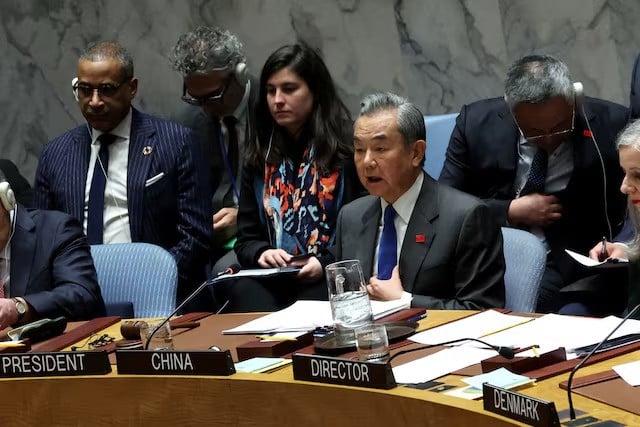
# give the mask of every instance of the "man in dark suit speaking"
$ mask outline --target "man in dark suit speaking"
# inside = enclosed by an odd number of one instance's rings
[[[578,265],[564,253],[565,247],[584,254],[604,235],[610,240],[620,229],[625,208],[625,199],[618,189],[623,177],[614,143],[616,136],[626,123],[629,112],[625,107],[599,99],[583,97],[581,85],[572,83],[567,66],[557,59],[546,55],[532,55],[516,60],[507,73],[504,98],[487,99],[464,106],[456,122],[447,151],[446,159],[439,181],[485,200],[500,225],[522,228],[536,234],[547,246],[550,251],[539,297],[537,311],[552,312],[559,310],[563,302],[558,293],[560,289],[584,276]]]
[[[399,96],[387,93],[370,95],[364,98],[359,117],[354,126],[355,162],[360,180],[371,195],[358,199],[347,205],[340,212],[337,225],[336,252],[338,259],[360,259],[367,282],[371,298],[383,300],[397,299],[408,293],[412,295],[412,305],[434,309],[479,309],[504,306],[505,293],[504,282],[505,267],[500,229],[493,219],[487,206],[475,198],[453,189],[440,185],[423,172],[426,139],[423,115],[417,108]]]
[[[34,192],[34,205],[38,208],[64,211],[77,219],[83,226],[90,244],[138,242],[152,243],[167,249],[175,257],[179,270],[178,302],[188,295],[204,278],[210,238],[209,216],[211,209],[206,169],[197,145],[192,142],[189,130],[179,125],[144,114],[132,107],[131,103],[137,92],[137,79],[133,73],[133,62],[128,52],[119,43],[101,42],[90,47],[81,55],[78,65],[78,76],[73,89],[87,123],[65,133],[45,146],[37,168]]]
[[[28,210],[17,203],[9,184],[0,176],[0,329],[18,323],[23,323],[45,317],[52,318],[63,316],[70,320],[84,320],[105,315],[105,309],[89,248],[79,223],[65,213],[34,210]]]

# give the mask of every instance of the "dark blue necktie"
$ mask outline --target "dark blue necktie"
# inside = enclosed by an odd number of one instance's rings
[[[543,193],[547,174],[548,156],[546,150],[539,148],[534,156],[528,176],[527,180],[519,195],[522,196],[533,193]]]
[[[385,209],[384,216],[384,223],[379,245],[378,256],[378,279],[387,280],[391,278],[392,272],[397,262],[397,236],[394,221],[396,214],[396,212],[390,203]]]
[[[100,144],[99,154],[94,167],[93,176],[89,193],[87,221],[87,240],[90,245],[99,244],[103,244],[104,216],[104,200],[106,181],[106,174],[108,170],[108,162],[109,160],[108,147],[117,137],[110,134],[103,134],[98,137]]]

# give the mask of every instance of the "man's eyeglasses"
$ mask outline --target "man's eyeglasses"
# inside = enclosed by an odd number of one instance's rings
[[[213,104],[218,102],[222,102],[225,92],[228,87],[230,83],[231,79],[227,79],[225,85],[220,89],[207,95],[198,97],[194,97],[188,94],[187,91],[186,85],[183,85],[183,94],[181,98],[183,101],[191,105],[198,106],[208,105]]]
[[[516,121],[516,125],[527,142],[531,144],[538,144],[546,139],[551,138],[562,136],[566,136],[572,134],[574,130],[575,120],[575,108],[572,113],[571,127],[567,129],[560,131],[553,132],[546,134],[539,135],[533,136],[526,136]],[[515,116],[514,119],[515,122]]]
[[[116,95],[116,94],[121,87],[126,81],[116,84],[111,84],[107,83],[94,86],[86,83],[80,82],[76,82],[72,87],[74,92],[77,97],[82,98],[89,98],[93,96],[95,90],[98,92],[99,97],[104,98],[102,97],[110,98]]]

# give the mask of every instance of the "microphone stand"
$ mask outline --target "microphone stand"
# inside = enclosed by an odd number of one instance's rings
[[[156,332],[166,325],[169,320],[189,302],[194,298],[206,287],[217,283],[233,277],[237,271],[232,266],[226,270],[226,271],[214,278],[205,280],[202,284],[199,285],[197,289],[193,292],[168,316],[155,328],[151,332],[147,337],[147,342],[145,343],[144,350],[148,350],[152,337],[156,334]]]
[[[572,383],[575,373],[585,364],[587,360],[591,358],[608,340],[622,325],[640,309],[640,304],[634,307],[620,322],[605,338],[601,341],[572,369],[567,382],[567,392],[570,415],[570,419],[573,420],[576,418],[575,410],[573,405],[572,396]]]
[[[515,355],[514,349],[510,347],[496,346],[490,344],[484,341],[478,339],[472,338],[463,338],[440,343],[427,345],[411,349],[405,350],[400,351],[391,356],[387,362],[390,364],[393,359],[400,355],[431,348],[460,342],[469,341],[474,341],[482,344],[496,351],[500,355],[508,359],[513,359]]]

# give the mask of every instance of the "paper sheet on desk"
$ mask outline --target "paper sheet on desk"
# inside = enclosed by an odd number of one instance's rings
[[[613,370],[625,381],[632,386],[640,386],[640,361],[636,361],[618,365],[613,367]]]
[[[565,316],[554,314],[548,314],[532,321],[498,333],[484,337],[483,340],[493,345],[503,346],[526,347],[534,344],[540,346],[540,351],[562,347],[568,350],[600,342],[606,335],[618,325],[621,319],[614,316],[603,318],[596,318],[573,316]],[[616,337],[632,333],[640,333],[640,320],[629,319],[612,337]]]
[[[604,261],[597,261],[592,259],[588,257],[567,249],[564,251],[569,255],[575,260],[579,263],[587,267],[593,267],[612,264],[625,263],[629,263],[628,259],[620,258],[609,258]]]
[[[333,324],[330,305],[328,301],[313,301],[301,300],[284,309],[261,317],[234,328],[223,331],[223,334],[260,334],[276,332],[285,332],[308,331],[319,327]],[[409,307],[411,302],[410,298],[388,301],[371,301],[374,318],[378,319],[387,315]]]
[[[504,314],[494,310],[486,310],[486,311],[418,333],[408,339],[423,344],[436,344],[462,338],[479,338],[495,332],[504,330],[519,324],[531,321],[534,318],[518,316]]]
[[[479,363],[483,360],[492,357],[496,355],[495,350],[464,346],[447,348],[431,355],[415,360],[393,368],[393,373],[397,383],[419,383],[429,381],[466,367]]]

